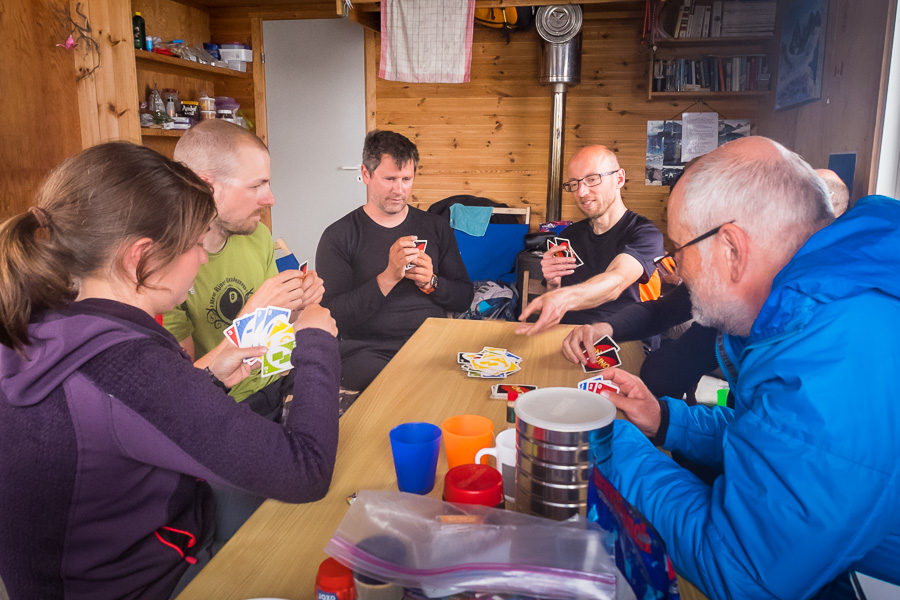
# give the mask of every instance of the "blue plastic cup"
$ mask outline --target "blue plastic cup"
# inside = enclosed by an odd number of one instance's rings
[[[435,425],[423,422],[415,422],[398,425],[389,433],[398,486],[401,491],[418,494],[427,494],[433,489],[441,439],[441,429]]]

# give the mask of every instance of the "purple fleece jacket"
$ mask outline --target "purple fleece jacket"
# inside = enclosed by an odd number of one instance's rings
[[[292,362],[295,367],[294,408],[283,426],[271,422],[230,399],[202,370],[196,369],[173,337],[144,312],[115,301],[92,299],[38,316],[29,327],[31,342],[24,357],[0,345],[0,575],[12,599],[57,598],[76,599],[167,598],[213,526],[214,516],[208,481],[229,485],[290,503],[317,500],[327,492],[333,471],[338,437],[338,387],[340,367],[336,338],[318,329],[299,331]]]

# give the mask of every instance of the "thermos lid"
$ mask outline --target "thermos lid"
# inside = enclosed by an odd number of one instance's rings
[[[449,502],[484,505],[494,507],[503,503],[503,479],[499,471],[488,465],[474,464],[465,464],[454,467],[447,472],[444,482],[444,499]]]
[[[609,425],[616,417],[616,408],[609,400],[594,393],[578,389],[556,387],[558,388],[542,388],[523,395],[515,401],[516,418],[533,426],[548,430],[562,432],[583,432],[596,430]]]

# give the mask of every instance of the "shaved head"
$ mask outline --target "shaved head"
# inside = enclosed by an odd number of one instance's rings
[[[238,155],[240,150],[247,145],[268,152],[267,147],[259,138],[247,129],[223,120],[216,119],[201,122],[185,132],[176,145],[173,158],[189,167],[193,171],[202,177],[213,180],[226,180],[238,167]]]

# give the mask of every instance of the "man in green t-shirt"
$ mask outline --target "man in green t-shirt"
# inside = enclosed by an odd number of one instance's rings
[[[164,315],[164,324],[192,357],[202,360],[211,357],[229,342],[222,333],[237,316],[268,305],[278,306],[297,311],[320,300],[324,292],[323,282],[313,270],[304,277],[296,270],[276,271],[271,233],[260,221],[263,211],[275,203],[270,187],[270,167],[268,150],[259,138],[247,130],[225,121],[212,120],[202,122],[186,132],[176,145],[174,159],[188,166],[212,186],[218,213],[202,243],[209,254],[209,262],[201,267],[186,301]],[[257,370],[229,392],[236,401],[246,401],[254,411],[277,420],[280,415],[285,394],[290,390],[289,377],[271,376],[263,379]]]

